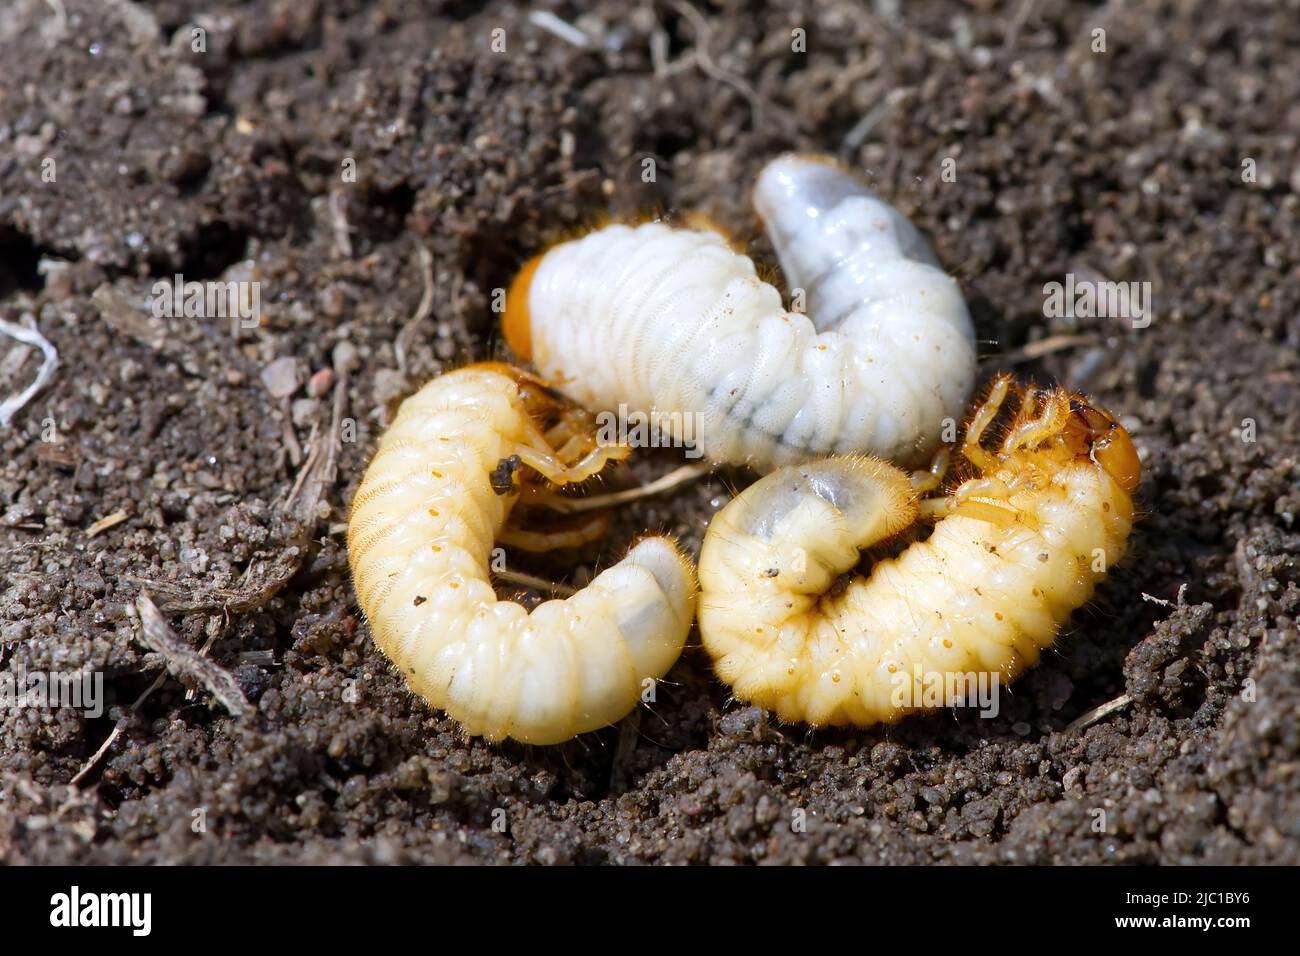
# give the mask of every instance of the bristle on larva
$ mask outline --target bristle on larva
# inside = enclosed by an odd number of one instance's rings
[[[976,363],[973,328],[959,288],[939,267],[921,236],[903,217],[836,166],[814,159],[789,155],[768,164],[755,185],[754,202],[781,260],[795,303],[806,297],[807,314],[784,309],[779,291],[759,279],[751,259],[732,250],[726,237],[709,229],[677,229],[661,223],[609,226],[553,248],[527,265],[509,290],[503,331],[518,356],[532,361],[542,377],[591,410],[652,415],[677,442],[690,443],[714,463],[747,464],[760,471],[829,454],[871,453],[906,463],[920,463],[940,442],[944,418],[959,418],[973,386]]]
[[[530,613],[517,603],[498,600],[488,575],[489,556],[521,494],[517,472],[532,468],[534,479],[546,486],[582,480],[615,455],[582,445],[581,437],[563,425],[565,446],[583,452],[579,462],[564,462],[543,433],[541,415],[553,411],[554,399],[530,377],[501,365],[480,365],[455,371],[435,379],[402,404],[357,490],[349,519],[348,546],[356,593],[377,644],[405,676],[412,690],[459,721],[468,733],[496,740],[509,737],[532,744],[554,744],[621,719],[638,703],[647,683],[665,674],[679,656],[694,617],[696,590],[692,566],[668,537],[648,536],[570,599],[544,602]]]
[[[883,461],[859,457],[838,457],[780,469],[755,482],[715,516],[707,532],[700,560],[700,631],[718,675],[740,699],[772,709],[782,718],[818,726],[889,723],[915,711],[954,703],[928,703],[922,686],[987,686],[989,677],[1007,684],[1039,658],[1073,610],[1085,603],[1110,566],[1122,559],[1131,528],[1140,466],[1128,435],[1110,416],[1082,397],[1059,391],[1029,396],[998,450],[983,449],[980,437],[1010,388],[1004,377],[972,421],[961,453],[978,474],[941,497],[918,499],[908,475]],[[869,576],[855,575],[841,591],[832,587],[859,562],[862,551],[905,530],[920,514],[941,517],[929,538],[873,565]]]

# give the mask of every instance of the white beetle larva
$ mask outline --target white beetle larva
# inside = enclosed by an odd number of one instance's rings
[[[696,588],[692,566],[668,537],[648,536],[571,598],[544,602],[530,613],[517,603],[498,600],[487,573],[490,554],[522,492],[541,499],[549,492],[528,483],[539,480],[551,486],[584,480],[626,450],[601,447],[577,431],[558,400],[530,375],[500,364],[486,362],[437,377],[402,404],[356,492],[349,520],[348,547],[356,593],[379,647],[401,669],[412,690],[459,721],[467,732],[496,740],[508,737],[534,744],[554,744],[621,719],[638,703],[646,680],[661,677],[679,657],[695,613]]]
[[[1133,521],[1133,495],[1141,468],[1128,434],[1110,416],[1078,394],[1030,391],[998,450],[983,449],[979,441],[1011,387],[1002,377],[969,425],[962,453],[977,473],[945,496],[919,500],[907,474],[884,462],[864,457],[840,457],[785,467],[757,481],[718,513],[707,530],[700,561],[700,631],[719,676],[739,698],[772,709],[785,719],[818,726],[891,722],[917,709],[921,697],[896,694],[920,675],[989,674],[1007,683],[1036,661],[1071,612],[1086,602],[1107,568],[1122,558]],[[942,516],[928,539],[873,565],[869,576],[855,575],[842,591],[831,587],[860,561],[860,551],[900,533],[920,514]]]
[[[685,415],[698,416],[694,433],[704,455],[715,463],[749,464],[759,471],[828,454],[869,452],[904,462],[920,462],[939,442],[943,418],[960,416],[976,374],[973,328],[959,288],[939,267],[919,233],[897,212],[870,194],[858,180],[826,161],[790,155],[771,162],[758,178],[753,197],[792,286],[806,289],[811,315],[785,311],[778,290],[758,278],[750,258],[732,251],[726,238],[711,230],[676,229],[661,223],[609,226],[552,248],[526,265],[510,288],[503,323],[506,338],[519,358],[532,361],[544,378],[586,407],[607,412],[621,408],[658,419],[662,428],[677,433]]]

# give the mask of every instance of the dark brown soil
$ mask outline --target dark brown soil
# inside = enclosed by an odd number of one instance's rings
[[[16,709],[0,717],[0,859],[12,862],[890,862],[1300,862],[1300,228],[1300,17],[1292,3],[924,2],[725,4],[627,3],[540,5],[588,33],[585,51],[534,25],[524,4],[341,0],[61,0],[11,0],[0,9],[0,318],[35,323],[61,352],[56,380],[0,434],[0,628],[6,668],[103,671],[112,709],[94,720],[70,709]],[[701,208],[770,259],[747,205],[747,185],[762,162],[788,147],[839,153],[920,226],[961,281],[986,344],[987,366],[1090,391],[1132,429],[1146,466],[1134,552],[991,721],[951,712],[859,732],[807,732],[731,702],[695,646],[635,722],[549,750],[466,742],[451,722],[411,696],[371,644],[348,581],[341,517],[391,403],[443,368],[500,352],[489,297],[547,240],[608,214]],[[315,372],[346,342],[361,359],[345,395],[358,426],[299,571],[261,607],[169,614],[176,633],[233,674],[257,712],[235,720],[207,694],[168,678],[76,788],[70,782],[163,668],[137,641],[128,610],[146,579],[159,602],[261,584],[296,532],[280,513],[298,470],[288,458],[284,410],[259,381],[264,366],[288,355]],[[105,283],[140,308],[155,279],[259,278],[265,325],[233,335],[226,323],[173,319],[154,337],[130,335],[91,294]],[[628,510],[604,547],[574,563],[534,559],[528,570],[578,582],[646,527],[674,530],[693,549],[737,473]],[[1044,320],[1042,285],[1071,273],[1154,283],[1155,321],[1140,331],[1110,319]],[[422,296],[421,243],[435,256],[435,299],[402,376],[393,343]],[[39,361],[0,337],[0,399],[29,382]],[[1127,692],[1133,703],[1085,730],[1065,731],[1080,714]],[[1096,339],[1024,361],[1025,344],[1064,333]],[[298,442],[329,413],[297,392]],[[676,458],[645,455],[624,481],[665,472]],[[207,52],[191,52],[191,21],[207,28]],[[127,519],[92,538],[90,525],[121,510]],[[807,54],[791,52],[792,29],[806,29]],[[346,157],[357,161],[357,183],[339,181]],[[641,182],[645,157],[656,158],[657,182]],[[1105,29],[1106,53],[1091,52],[1092,29]],[[946,157],[957,159],[956,183],[940,178]],[[491,52],[493,29],[505,30],[506,53]],[[57,181],[41,180],[45,157],[56,159]],[[62,444],[41,441],[49,418]]]

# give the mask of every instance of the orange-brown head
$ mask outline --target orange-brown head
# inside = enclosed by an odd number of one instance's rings
[[[530,418],[535,422],[544,423],[561,413],[568,405],[567,401],[552,389],[541,379],[532,373],[500,361],[485,361],[474,363],[465,368],[491,372],[505,376],[515,382],[518,396]]]
[[[1140,481],[1141,463],[1129,434],[1109,412],[1086,399],[1077,393],[1069,398],[1070,412],[1061,437],[1078,449],[1078,453],[1095,462],[1110,475],[1130,494],[1136,491]]]
[[[502,317],[502,330],[512,351],[520,361],[530,361],[532,357],[532,337],[529,295],[531,283],[543,256],[539,254],[528,261],[512,282],[506,297],[506,307]]]

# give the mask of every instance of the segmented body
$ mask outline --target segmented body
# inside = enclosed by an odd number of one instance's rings
[[[348,527],[348,546],[356,593],[380,648],[401,669],[412,690],[459,721],[467,732],[496,740],[509,736],[528,743],[556,743],[622,718],[637,704],[647,682],[664,674],[679,656],[694,615],[696,590],[691,566],[667,537],[648,537],[571,598],[544,602],[530,613],[517,603],[497,599],[488,575],[489,554],[520,494],[500,487],[501,464],[518,454],[546,468],[553,450],[543,446],[536,416],[534,385],[492,366],[473,366],[438,377],[402,404],[356,492]]]
[[[889,723],[917,709],[922,694],[900,697],[898,689],[922,675],[984,673],[1009,683],[1051,645],[1069,614],[1088,600],[1107,569],[1123,556],[1133,520],[1132,494],[1141,471],[1126,432],[1080,397],[1058,392],[1048,395],[1041,417],[1023,413],[997,454],[979,449],[977,436],[966,448],[979,473],[940,499],[918,500],[908,476],[885,462],[865,458],[835,458],[779,469],[746,489],[713,518],[700,556],[700,632],[719,676],[739,698],[773,709],[784,719],[818,725]],[[899,556],[877,561],[867,576],[855,575],[840,592],[832,586],[860,561],[860,552],[905,530],[923,510],[942,515],[928,540],[912,543]]]
[[[904,462],[918,462],[940,442],[943,419],[960,415],[974,382],[975,360],[973,329],[957,285],[940,269],[916,229],[849,175],[824,162],[788,156],[771,164],[759,178],[753,197],[792,285],[805,290],[810,314],[784,310],[779,291],[759,279],[751,259],[732,250],[726,238],[715,231],[672,228],[662,223],[609,226],[550,250],[524,268],[508,295],[504,329],[515,354],[532,361],[542,376],[589,409],[656,414],[672,430],[685,414],[696,416],[694,436],[711,462],[748,464],[760,471],[829,454],[869,452]]]

